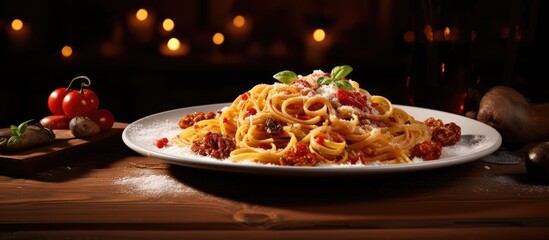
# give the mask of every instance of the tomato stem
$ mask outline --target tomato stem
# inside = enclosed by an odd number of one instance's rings
[[[78,76],[74,78],[73,78],[67,88],[67,91],[70,91],[74,81],[79,79],[83,79],[87,80],[87,84],[86,82],[82,82],[82,83],[80,87],[80,93],[84,94],[83,90],[85,87],[89,87],[91,84],[91,80],[86,76]]]

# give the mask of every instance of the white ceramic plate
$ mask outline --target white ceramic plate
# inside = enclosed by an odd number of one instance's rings
[[[431,116],[447,122],[454,122],[460,126],[462,131],[462,138],[459,143],[451,147],[445,147],[441,158],[437,160],[391,165],[354,165],[332,166],[304,167],[267,165],[254,163],[234,163],[229,160],[220,160],[196,155],[175,146],[169,146],[161,149],[155,146],[156,140],[165,137],[170,138],[177,135],[181,131],[177,124],[178,120],[186,114],[198,111],[217,111],[230,103],[224,103],[184,108],[158,113],[138,120],[128,125],[123,132],[122,137],[125,144],[130,148],[143,155],[161,159],[169,163],[191,167],[224,171],[264,174],[291,175],[371,175],[401,173],[446,167],[461,164],[479,159],[492,153],[500,147],[502,139],[499,133],[491,127],[481,122],[458,115],[445,112],[415,107],[396,105],[421,122]]]

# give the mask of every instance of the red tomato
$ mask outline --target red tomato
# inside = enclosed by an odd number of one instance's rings
[[[64,113],[62,107],[62,103],[64,98],[67,94],[68,92],[66,88],[58,88],[51,93],[48,99],[48,106],[52,114],[59,115],[64,115]]]
[[[167,146],[169,141],[167,138],[160,138],[162,139],[157,139],[156,143],[155,144],[158,148],[162,148]]]
[[[69,123],[71,119],[64,115],[50,115],[41,119],[40,124],[46,128],[55,129],[68,129],[69,127]]]
[[[78,116],[90,116],[98,107],[99,102],[97,96],[92,91],[88,89],[84,89],[82,94],[78,91],[71,91],[63,98],[62,107],[64,114],[71,119]]]
[[[94,108],[94,110],[97,110],[99,106],[99,100],[96,94],[90,89],[85,89],[84,88],[83,93],[84,91],[83,96],[88,99],[88,100],[92,105]]]
[[[100,126],[101,131],[105,131],[111,129],[114,123],[114,117],[112,113],[108,110],[104,109],[99,109],[91,114],[90,117],[96,124]]]
[[[336,91],[336,96],[342,105],[347,105],[356,107],[364,111],[368,109],[367,101],[367,97],[356,91],[353,92],[346,90],[338,88],[337,93]]]

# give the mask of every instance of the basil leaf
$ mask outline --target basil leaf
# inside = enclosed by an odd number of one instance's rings
[[[8,139],[8,143],[6,144],[9,146],[22,142],[22,138],[23,134],[26,130],[29,122],[33,121],[33,119],[31,119],[20,124],[18,127],[14,125],[10,125],[11,134],[12,136]]]
[[[321,76],[323,77],[319,77],[317,81],[318,84],[321,85],[327,85],[333,82],[333,79],[329,78],[325,76]]]
[[[10,137],[8,141],[7,146],[10,146],[21,142],[21,139],[17,137],[13,136],[11,137]]]
[[[343,65],[341,66],[337,66],[333,68],[331,74],[333,79],[339,80],[346,76],[351,72],[352,72],[353,68],[347,65]]]
[[[18,128],[20,134],[22,134],[26,131],[28,124],[29,121],[28,121],[21,123]]]
[[[350,82],[346,80],[340,80],[336,81],[336,84],[338,88],[344,89],[349,91],[353,91],[354,90]]]
[[[20,131],[18,127],[14,125],[12,125],[10,126],[11,134],[14,136],[19,136],[21,135]]]
[[[297,77],[296,73],[293,72],[288,70],[284,70],[274,75],[273,78],[274,78],[281,82],[286,84],[290,84],[293,82],[297,79]]]

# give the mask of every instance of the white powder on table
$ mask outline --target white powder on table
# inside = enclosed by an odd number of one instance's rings
[[[144,194],[151,195],[175,195],[189,193],[196,193],[196,190],[187,186],[179,181],[168,175],[162,175],[156,174],[150,170],[146,169],[137,171],[137,176],[131,176],[120,178],[114,181],[114,184],[120,186],[125,192],[130,193]]]
[[[444,147],[440,158],[444,158],[456,156],[462,156],[470,154],[473,152],[477,152],[481,149],[486,148],[488,143],[483,135],[467,135],[462,137],[460,141],[454,145]]]
[[[148,149],[149,150],[159,150],[155,144],[157,139],[160,139],[165,137],[169,139],[177,135],[181,130],[178,125],[175,121],[166,120],[164,121],[156,121],[149,125],[145,126],[139,124],[133,125],[129,129],[131,137],[131,141],[140,146]]]

